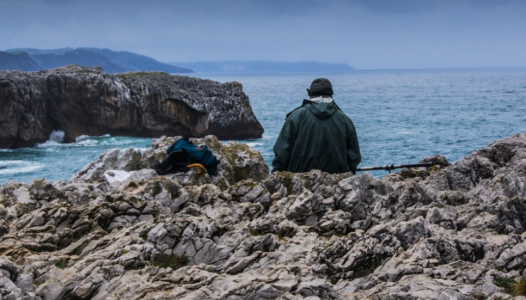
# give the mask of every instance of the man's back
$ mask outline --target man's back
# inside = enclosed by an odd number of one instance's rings
[[[339,108],[332,100],[327,103],[304,100],[303,105],[288,114],[285,124],[274,147],[274,151],[276,156],[272,163],[275,171],[307,172],[313,169],[317,169],[331,173],[356,172],[356,168],[361,159],[358,141],[353,123]]]

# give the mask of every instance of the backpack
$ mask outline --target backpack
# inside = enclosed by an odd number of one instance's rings
[[[152,165],[151,168],[155,170],[158,175],[163,175],[172,173],[185,172],[188,170],[187,166],[191,164],[190,156],[184,149],[180,149],[169,154],[162,162]]]
[[[220,163],[210,150],[205,146],[198,146],[190,142],[188,138],[182,138],[173,143],[167,150],[167,153],[170,154],[179,151],[179,150],[184,151],[189,155],[191,163],[197,163],[202,165],[206,168],[208,173],[210,176],[214,175],[217,171],[217,165]]]

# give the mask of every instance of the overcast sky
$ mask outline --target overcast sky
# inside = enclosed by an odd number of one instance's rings
[[[184,0],[0,0],[0,50],[27,47],[45,49],[65,47],[95,47],[124,50],[146,55],[164,62],[185,61],[252,60],[293,61],[309,60],[346,63],[358,69],[429,68],[496,67],[526,67],[526,0]]]

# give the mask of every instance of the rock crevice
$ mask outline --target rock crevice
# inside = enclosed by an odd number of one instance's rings
[[[513,299],[520,299],[526,275],[526,134],[519,134],[494,143],[451,165],[440,155],[425,160],[435,162],[435,167],[406,170],[376,179],[367,174],[328,174],[316,170],[300,174],[285,172],[270,174],[260,154],[246,145],[234,143],[222,144],[213,135],[194,141],[198,144],[205,144],[219,157],[218,176],[199,176],[193,171],[160,177],[147,166],[162,159],[166,148],[178,138],[164,137],[154,140],[151,147],[142,154],[134,149],[111,149],[72,177],[71,181],[50,183],[43,179],[26,184],[11,181],[0,188],[0,292],[3,299],[359,299]],[[108,185],[102,175],[103,171],[115,168],[135,171],[131,178]]]

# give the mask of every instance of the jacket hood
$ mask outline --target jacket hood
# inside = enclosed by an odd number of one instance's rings
[[[321,119],[324,119],[329,117],[337,111],[339,110],[339,107],[333,101],[329,103],[314,102],[309,100],[304,100],[302,106],[307,108],[312,113],[317,117]]]

